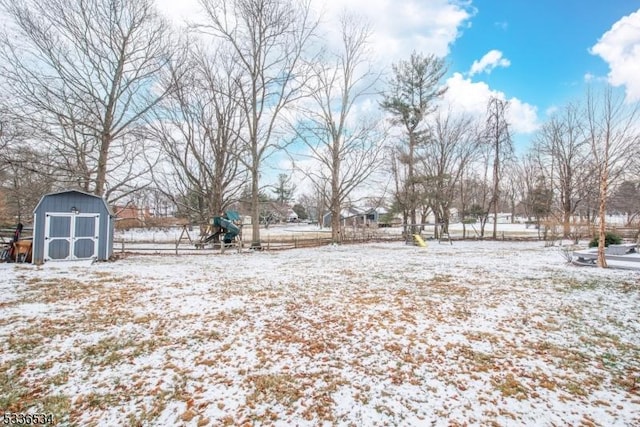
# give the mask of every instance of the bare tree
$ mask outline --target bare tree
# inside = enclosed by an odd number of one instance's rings
[[[15,34],[2,34],[0,41],[0,74],[8,82],[9,94],[15,101],[11,106],[16,116],[29,121],[39,132],[38,136],[50,144],[58,162],[56,167],[78,186],[102,196],[132,188],[141,172],[133,166],[142,149],[140,145],[144,138],[141,134],[142,119],[166,93],[157,91],[156,78],[171,56],[171,47],[167,23],[157,15],[153,0],[88,0],[80,2],[57,0],[38,2],[27,0],[0,0],[0,5],[5,13],[14,22]]]
[[[29,143],[28,134],[22,127],[23,122],[16,120],[14,116],[5,110],[0,109],[0,222],[12,223],[16,222],[31,222],[33,210],[43,194],[49,192],[54,188],[53,181],[56,172],[52,161],[46,157],[46,153],[33,149]]]
[[[410,212],[408,193],[408,169],[405,161],[406,157],[403,152],[403,148],[397,144],[388,146],[385,152],[385,166],[386,172],[390,175],[389,184],[391,187],[391,203],[389,216],[398,214],[402,215],[403,224],[407,224]],[[418,205],[416,209],[420,208],[421,219],[420,223],[426,223],[426,218],[430,211],[428,205]],[[420,159],[416,154],[415,159]]]
[[[2,188],[6,196],[6,214],[18,222],[31,222],[34,209],[43,194],[50,192],[54,189],[53,184],[50,178],[55,172],[55,167],[44,159],[40,153],[32,149],[27,145],[21,144],[7,148],[2,157],[5,163],[3,170],[5,176],[2,180]],[[29,165],[39,165],[35,169]]]
[[[245,122],[238,99],[240,88],[235,84],[239,72],[234,61],[221,50],[212,55],[204,51],[201,46],[195,45],[187,58],[183,59],[168,71],[165,85],[176,88],[161,104],[154,119],[150,123],[154,137],[159,141],[162,152],[162,168],[154,168],[154,178],[159,189],[177,205],[182,213],[195,220],[205,222],[211,217],[217,215],[236,200],[245,182],[246,172],[240,164],[243,146],[240,134]]]
[[[473,218],[468,215],[469,203],[469,197],[470,193],[467,185],[470,181],[469,177],[470,173],[468,170],[462,172],[462,176],[460,178],[458,182],[457,199],[456,203],[459,210],[460,218],[462,225],[462,237],[463,239],[467,237],[467,223],[475,222],[475,218]]]
[[[539,160],[538,152],[534,148],[521,157],[517,163],[516,173],[511,178],[511,180],[518,183],[518,195],[521,202],[521,213],[530,221],[534,215],[533,208],[531,205],[529,196],[534,190],[536,183],[536,179],[541,176],[545,176]]]
[[[547,171],[546,175],[550,180],[554,193],[558,193],[564,237],[568,236],[571,230],[571,219],[582,201],[581,186],[588,174],[592,174],[592,168],[588,161],[588,144],[584,137],[583,128],[583,118],[577,106],[570,104],[563,110],[563,114],[552,117],[542,128],[537,137],[533,148],[541,158],[541,163]]]
[[[598,98],[593,92],[589,91],[586,98],[585,114],[586,118],[585,137],[588,141],[595,164],[595,169],[599,182],[599,207],[598,211],[599,225],[599,239],[597,263],[599,267],[606,268],[605,248],[607,203],[610,195],[610,190],[632,162],[633,158],[639,155],[640,137],[640,129],[638,125],[640,106],[636,103],[632,104],[626,103],[622,95],[615,95],[609,86]]]
[[[426,176],[424,193],[428,195],[435,218],[436,224],[443,224],[442,232],[448,233],[451,206],[455,200],[460,180],[476,153],[478,139],[478,135],[473,127],[471,119],[467,117],[453,117],[452,112],[445,114],[439,112],[430,128],[430,142],[424,147],[423,166]]]
[[[635,181],[625,180],[614,189],[610,204],[611,208],[626,215],[626,225],[631,226],[633,222],[637,219],[640,214],[640,181]]]
[[[390,88],[383,96],[381,107],[392,115],[392,123],[401,126],[406,138],[406,149],[398,159],[407,166],[407,172],[406,181],[403,187],[405,193],[402,203],[409,210],[404,214],[409,216],[413,224],[417,223],[417,210],[420,204],[421,197],[418,192],[420,177],[415,169],[418,162],[416,153],[418,147],[426,141],[425,118],[435,110],[434,102],[446,92],[447,88],[439,84],[447,70],[444,61],[434,55],[424,56],[414,52],[409,59],[393,65],[393,77],[390,83]]]
[[[11,139],[6,130],[7,126],[5,114],[0,110],[0,155],[5,153],[9,145]],[[0,163],[0,169],[2,166]]]
[[[482,178],[480,174],[469,169],[470,173],[460,180],[459,191],[458,195],[459,199],[459,206],[463,221],[471,225],[477,237],[484,238],[484,232],[488,217],[488,201],[490,196],[491,190],[486,179]],[[474,224],[479,222],[480,230],[476,229]],[[464,230],[466,233],[466,226]]]
[[[510,179],[503,180],[502,190],[504,203],[508,208],[511,215],[511,224],[515,223],[516,214],[519,204],[522,200],[521,196],[523,192],[522,191],[523,183],[519,181],[520,171],[521,166],[515,157],[512,161],[508,162],[505,169],[505,175]]]
[[[11,115],[0,105],[0,176],[11,166],[12,149],[22,142],[22,136],[11,117]]]
[[[356,188],[368,179],[381,166],[383,142],[384,137],[379,125],[379,120],[369,119],[355,111],[357,103],[365,97],[372,94],[372,88],[378,80],[378,75],[371,70],[367,43],[370,31],[367,25],[359,23],[354,17],[344,15],[341,19],[342,51],[328,64],[318,63],[314,68],[312,84],[313,107],[302,110],[302,116],[295,128],[297,136],[310,150],[310,157],[320,164],[319,171],[307,171],[306,175],[313,181],[316,188],[321,188],[324,181],[329,183],[328,203],[331,216],[332,240],[336,242],[342,242],[341,221],[340,214],[345,202]]]
[[[297,197],[298,204],[304,207],[304,209],[308,215],[308,219],[316,222],[320,226],[322,226],[322,216],[325,204],[324,203],[321,196],[315,192],[307,192]]]
[[[171,198],[167,197],[164,191],[161,191],[157,188],[151,186],[137,192],[130,199],[134,206],[147,208],[151,214],[156,217],[163,217],[174,216],[176,208],[175,204]]]
[[[303,55],[317,27],[317,22],[311,19],[309,1],[297,2],[288,0],[199,0],[205,12],[207,22],[197,27],[201,32],[220,39],[234,51],[234,58],[242,71],[237,80],[240,87],[239,98],[246,124],[245,143],[247,151],[246,164],[251,178],[252,248],[261,248],[259,221],[260,216],[259,187],[260,169],[265,158],[281,146],[277,134],[282,113],[304,95],[303,87],[308,74],[304,69]]]
[[[509,103],[493,96],[489,101],[487,110],[488,114],[486,126],[486,132],[487,144],[492,147],[493,155],[492,181],[493,187],[490,203],[494,217],[492,237],[497,238],[498,209],[500,200],[500,182],[502,173],[503,161],[513,154],[513,150],[512,143],[506,119],[506,110]]]
[[[486,224],[488,220],[492,201],[493,191],[492,184],[490,179],[493,150],[491,146],[487,144],[481,144],[479,148],[478,158],[474,165],[476,173],[472,175],[466,185],[467,188],[470,193],[469,199],[471,203],[469,207],[468,213],[473,217],[480,221],[480,237],[484,237],[485,233]]]
[[[298,198],[299,203],[305,207],[310,219],[315,221],[321,229],[324,225],[323,221],[328,205],[328,180],[323,181],[315,181],[311,182],[311,188],[305,193]]]
[[[553,192],[551,185],[545,177],[544,175],[538,175],[536,178],[534,187],[528,192],[526,200],[531,212],[535,218],[539,236],[540,238],[541,219],[546,218],[550,215],[552,210]],[[546,236],[546,230],[545,232],[545,238]]]

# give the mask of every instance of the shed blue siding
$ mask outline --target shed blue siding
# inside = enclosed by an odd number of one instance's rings
[[[71,222],[75,224],[74,231],[77,239],[74,247],[73,256],[80,258],[93,254],[93,244],[88,240],[97,236],[97,260],[108,260],[113,252],[113,216],[106,203],[101,197],[75,190],[64,191],[64,192],[48,194],[41,199],[34,211],[33,256],[33,263],[38,264],[44,262],[46,238],[65,237],[70,235]],[[69,244],[63,240],[57,240],[49,246],[50,257],[54,259],[64,259],[64,254],[69,252]],[[48,215],[50,219],[49,236],[45,236],[45,227]],[[99,217],[97,229],[95,223],[95,214]],[[93,214],[93,217],[85,217],[84,214]],[[69,219],[73,216],[73,220]]]

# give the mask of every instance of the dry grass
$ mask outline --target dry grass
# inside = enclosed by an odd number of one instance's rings
[[[338,261],[324,269],[317,269],[317,253],[294,260],[268,255],[280,273],[257,278],[249,270],[217,268],[199,258],[179,263],[185,279],[164,278],[161,272],[130,269],[120,273],[116,265],[97,265],[82,274],[61,271],[59,278],[38,269],[21,269],[12,282],[17,288],[12,298],[0,305],[0,334],[3,340],[0,370],[0,408],[13,412],[53,412],[61,425],[181,425],[364,424],[415,425],[447,418],[450,425],[480,424],[485,425],[528,424],[532,412],[541,418],[555,412],[552,424],[594,424],[640,422],[640,332],[637,325],[639,288],[635,280],[611,278],[596,272],[582,276],[566,266],[540,275],[533,272],[493,271],[480,264],[459,268],[450,260],[452,248],[442,248],[441,254],[432,254],[431,264],[410,260],[405,268],[390,272],[383,252],[379,260]],[[219,259],[219,262],[243,263],[244,257]],[[152,261],[167,270],[163,257]],[[566,404],[580,404],[578,412],[569,408]],[[41,307],[32,313],[23,307]]]

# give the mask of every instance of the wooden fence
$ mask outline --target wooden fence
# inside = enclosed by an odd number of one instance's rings
[[[210,244],[197,248],[198,239],[188,239],[181,238],[174,241],[142,241],[120,240],[114,241],[114,252],[125,253],[154,254],[174,254],[205,255],[229,251],[250,250],[250,240],[246,239],[240,242],[240,247],[236,245],[222,249],[218,243],[214,246]],[[324,230],[305,232],[294,232],[273,236],[264,236],[261,242],[261,249],[269,251],[324,246],[332,243],[331,232]],[[342,244],[352,244],[356,243],[406,241],[400,228],[397,232],[380,231],[380,229],[358,228],[347,227],[343,231]],[[535,235],[528,236],[499,232],[497,240],[513,240],[526,241],[537,240],[550,242],[553,244],[562,238],[559,231],[553,232],[547,230]],[[616,232],[626,239],[636,241],[639,229],[631,227],[608,227],[608,230]],[[581,234],[581,239],[591,238],[597,231],[596,227],[588,223]],[[462,234],[451,233],[450,238],[454,241],[463,239]],[[426,229],[423,238],[431,240],[433,236]],[[479,236],[468,236],[467,239],[476,240]],[[490,240],[490,236],[485,236],[483,240]]]
[[[197,240],[180,240],[159,242],[153,241],[134,241],[122,240],[114,240],[114,252],[125,253],[140,253],[153,254],[172,253],[176,255],[181,254],[199,254],[203,255],[227,251],[233,251],[249,249],[250,241],[245,240],[240,242],[240,248],[236,244],[221,248],[219,243],[215,245],[209,244],[202,247],[196,247]],[[332,239],[330,233],[324,232],[303,233],[262,238],[262,250],[281,250],[322,246],[332,244]],[[403,241],[401,234],[378,233],[374,231],[352,231],[346,230],[343,235],[342,244],[349,244],[388,241]]]

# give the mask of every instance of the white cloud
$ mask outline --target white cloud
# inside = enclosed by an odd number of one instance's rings
[[[592,54],[600,56],[609,66],[608,82],[614,86],[625,86],[628,101],[640,101],[640,52],[640,10],[624,17],[615,23],[599,40],[590,50]]]
[[[491,73],[492,70],[498,67],[509,67],[511,64],[508,59],[503,57],[503,52],[494,49],[485,54],[479,61],[474,61],[469,72],[470,77],[471,76],[481,72]]]
[[[495,97],[509,101],[509,107],[507,113],[507,119],[511,125],[511,129],[516,133],[531,133],[537,130],[539,126],[537,107],[528,104],[516,98],[507,99],[506,95],[502,92],[491,89],[485,82],[474,82],[469,78],[465,78],[461,73],[454,73],[446,82],[449,88],[444,98],[444,102],[452,106],[453,109],[463,111],[473,116],[482,118],[486,116],[487,103],[491,97]]]
[[[606,76],[599,76],[589,72],[586,72],[584,76],[584,82],[588,84],[593,83],[607,83],[608,80]]]
[[[371,44],[379,58],[389,63],[406,58],[414,50],[428,54],[432,53],[443,58],[449,53],[449,46],[460,36],[460,28],[466,25],[474,12],[471,7],[460,2],[449,0],[352,0],[348,2],[341,0],[321,0],[312,2],[312,6],[318,15],[323,14],[323,28],[326,32],[326,37],[329,42],[340,43],[340,34],[336,30],[339,16],[345,11],[364,16],[370,22],[373,31]],[[171,0],[156,0],[159,9],[177,24],[187,19],[193,21],[198,19],[200,7],[197,0],[182,0],[178,2]]]
[[[534,133],[539,127],[537,112],[537,108],[514,97],[509,99],[509,104],[508,119],[514,131],[518,133]]]
[[[475,12],[469,3],[451,0],[352,0],[348,2],[341,0],[323,0],[311,2],[317,14],[324,12],[322,27],[326,33],[325,41],[334,46],[340,45],[340,33],[336,30],[339,17],[344,11],[364,16],[371,24],[372,33],[371,45],[382,67],[407,58],[413,50],[427,54],[432,53],[441,57],[446,56],[452,43],[460,36],[463,29],[471,25],[470,19]],[[464,78],[461,74],[455,73],[447,82],[450,88],[446,97],[452,105],[461,107],[474,114],[485,115],[487,102],[490,96],[498,96],[504,99],[505,94],[492,90],[486,83],[473,81]],[[514,132],[530,132],[537,128],[537,109],[513,97],[510,101],[509,117]],[[180,18],[197,19],[198,4],[197,0],[182,0],[178,2],[167,0],[156,0],[162,11],[173,17],[174,21]],[[510,67],[510,62],[499,50],[491,50],[479,61],[474,62],[470,73],[489,72],[497,67]],[[377,103],[368,99],[360,108],[359,114],[366,114],[377,108]]]
[[[323,4],[326,11],[327,24],[331,26],[336,22],[339,15],[345,10],[351,12],[364,15],[370,22],[373,30],[372,45],[379,57],[387,58],[391,62],[407,58],[412,51],[431,53],[444,58],[449,52],[449,47],[460,35],[460,29],[471,16],[472,12],[466,9],[457,2],[446,0],[433,0],[429,1],[415,0],[352,0],[348,2],[341,0],[324,0]]]
[[[472,82],[470,79],[464,78],[462,74],[456,72],[446,82],[448,89],[444,97],[444,101],[452,106],[461,108],[464,111],[472,115],[484,115],[486,111],[487,102],[492,95],[497,95],[497,92],[491,90],[487,84],[483,82]]]

